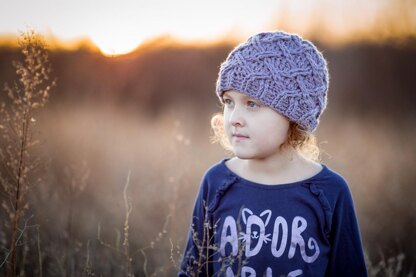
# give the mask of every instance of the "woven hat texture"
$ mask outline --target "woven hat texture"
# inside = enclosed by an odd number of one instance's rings
[[[227,58],[221,65],[216,86],[216,91],[221,100],[224,92],[228,90],[235,90],[259,101],[298,124],[305,130],[313,132],[319,123],[319,118],[326,106],[329,80],[327,64],[323,56],[312,43],[294,34],[279,31],[277,32],[265,32],[254,35],[231,51]]]

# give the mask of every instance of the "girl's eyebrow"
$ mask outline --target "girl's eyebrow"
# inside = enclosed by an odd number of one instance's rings
[[[231,93],[225,92],[224,92],[222,96],[223,97],[227,97],[231,98],[233,97],[229,94]]]
[[[256,99],[249,96],[243,93],[236,94],[236,97],[234,97],[229,93],[225,92],[222,97],[223,98],[228,98],[232,100],[236,100],[241,99],[239,100],[244,102],[247,101],[252,101],[256,103],[261,104],[261,102]]]
[[[229,93],[225,93],[224,92],[223,97],[227,97],[233,99],[242,99],[243,101],[250,100],[256,101],[256,100],[242,93],[236,94],[236,97],[234,97],[230,94]]]
[[[252,101],[258,103],[260,102],[258,100],[246,95],[243,95],[242,99],[245,101]]]

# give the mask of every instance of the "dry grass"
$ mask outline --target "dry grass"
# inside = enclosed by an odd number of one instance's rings
[[[0,123],[2,147],[0,153],[2,161],[2,169],[0,179],[2,186],[2,206],[10,221],[3,223],[9,239],[9,246],[6,250],[6,254],[0,265],[8,265],[7,276],[17,276],[17,258],[25,260],[27,251],[25,247],[21,247],[22,251],[18,253],[18,248],[21,243],[22,237],[27,236],[26,231],[29,226],[28,221],[32,216],[25,218],[25,210],[29,210],[26,195],[35,182],[30,176],[36,169],[38,161],[35,156],[33,160],[31,154],[33,148],[38,142],[32,131],[32,127],[36,121],[34,113],[45,105],[49,97],[49,93],[54,82],[49,80],[50,70],[47,50],[41,38],[33,32],[28,31],[20,36],[19,44],[23,58],[23,62],[15,61],[14,65],[19,81],[11,85],[5,84],[5,91],[8,96],[8,103],[3,102],[0,107]]]
[[[171,276],[177,273],[191,216],[191,211],[200,179],[204,171],[224,156],[220,147],[209,143],[209,118],[198,117],[184,106],[163,112],[158,118],[150,119],[139,113],[131,113],[103,106],[63,106],[44,107],[50,87],[44,85],[50,81],[45,77],[41,90],[31,89],[48,70],[44,69],[39,76],[18,86],[9,86],[7,91],[13,96],[3,103],[1,122],[1,193],[2,207],[0,217],[5,219],[0,229],[1,263],[0,274],[45,276]],[[412,169],[416,166],[412,153],[416,151],[414,141],[406,139],[415,135],[412,128],[395,129],[390,125],[370,118],[342,117],[330,114],[322,120],[317,136],[329,142],[322,144],[325,152],[324,162],[346,177],[354,195],[365,247],[369,251],[368,265],[370,276],[411,276],[415,260],[411,253],[413,240],[407,242],[410,230],[416,230],[410,221],[416,211],[413,201],[415,176]],[[17,207],[24,208],[24,213],[15,213],[16,185],[21,184]],[[399,247],[394,250],[395,238],[408,247],[406,251]],[[46,58],[34,59],[22,63],[48,62]],[[11,261],[13,245],[17,246],[14,266]],[[38,75],[28,75],[21,67],[18,74],[27,77]],[[27,90],[34,92],[30,97],[21,93]],[[23,121],[28,129],[24,134]],[[36,108],[42,112],[34,116]],[[386,257],[379,254],[379,247]]]

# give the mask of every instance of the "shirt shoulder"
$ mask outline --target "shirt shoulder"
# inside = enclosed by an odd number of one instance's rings
[[[226,158],[216,163],[207,169],[203,175],[200,186],[200,195],[207,203],[208,207],[211,207],[211,209],[214,209],[218,203],[219,200],[222,196],[228,189],[231,185],[235,183],[237,179],[227,168],[225,164]]]
[[[227,182],[227,180],[231,179],[234,177],[227,169],[225,163],[226,159],[224,159],[210,166],[204,173],[202,179],[202,184],[201,185],[206,187],[206,189],[211,190],[216,190],[221,187],[222,183]]]
[[[324,165],[323,174],[321,174],[319,179],[314,180],[313,184],[314,183],[318,189],[322,191],[328,200],[333,209],[337,202],[347,200],[348,202],[352,202],[352,198],[350,189],[347,181],[341,174],[325,165]]]

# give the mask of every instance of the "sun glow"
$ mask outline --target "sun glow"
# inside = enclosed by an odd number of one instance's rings
[[[298,33],[307,38],[313,37],[327,43],[343,43],[356,40],[378,40],[401,37],[413,37],[416,33],[416,6],[413,1],[377,0],[362,1],[358,0],[317,0],[317,5],[307,0],[260,0],[256,1],[242,0],[221,0],[199,1],[184,0],[166,1],[122,0],[117,2],[96,0],[84,1],[79,0],[67,1],[39,0],[37,1],[5,1],[0,10],[0,36],[29,28],[63,41],[71,41],[81,38],[92,41],[105,56],[114,56],[129,53],[145,41],[162,36],[170,36],[180,40],[193,41],[235,40],[240,41],[257,32],[280,29],[290,32]]]
[[[96,34],[90,35],[91,39],[95,45],[99,48],[102,53],[107,56],[114,56],[126,54],[132,52],[136,48],[137,48],[142,41],[143,40],[139,38],[130,34],[122,33],[108,34]]]

